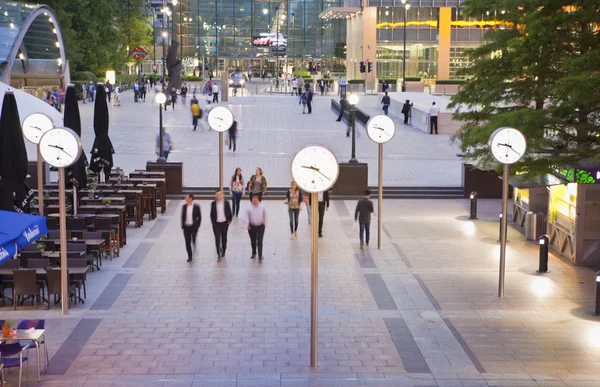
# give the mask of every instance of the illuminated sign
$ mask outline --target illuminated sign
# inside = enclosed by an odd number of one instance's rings
[[[558,174],[566,179],[567,181],[580,184],[600,184],[600,168],[585,169],[581,168],[564,168],[557,171]]]
[[[287,39],[280,32],[279,34],[273,33],[261,33],[259,37],[254,37],[252,43],[254,46],[287,47]]]

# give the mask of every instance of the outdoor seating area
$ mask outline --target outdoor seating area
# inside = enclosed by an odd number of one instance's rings
[[[37,381],[41,382],[41,373],[42,369],[48,370],[49,360],[45,324],[45,320],[41,319],[33,320],[21,320],[17,323],[13,321],[5,320],[0,320],[2,327],[3,333],[0,339],[0,382],[2,387],[5,387],[5,373],[17,369],[18,374],[17,385],[20,387],[24,375],[26,380],[26,385],[29,385],[29,362],[34,360],[31,355],[30,351],[35,351],[35,359],[37,371]]]

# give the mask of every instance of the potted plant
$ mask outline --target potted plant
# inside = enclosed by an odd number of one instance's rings
[[[46,246],[45,244],[39,244],[37,245],[38,249],[39,249],[43,251],[45,250]]]
[[[5,337],[9,337],[11,334],[12,324],[9,320],[5,320],[5,321],[2,327],[3,334]]]
[[[93,189],[89,189],[88,192],[88,197],[89,199],[93,199],[94,197],[94,191]]]
[[[102,204],[106,206],[109,206],[111,204],[111,200],[109,198],[106,198],[102,199]]]

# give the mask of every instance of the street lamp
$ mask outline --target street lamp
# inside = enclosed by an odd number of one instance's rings
[[[351,158],[348,163],[358,163],[355,152],[355,140],[356,136],[355,131],[355,124],[356,106],[357,102],[358,104],[359,99],[358,95],[353,93],[348,97],[348,101],[351,106],[351,114],[352,136],[352,143]]]
[[[402,69],[403,73],[402,92],[406,92],[406,80],[405,82],[406,76],[406,34],[407,12],[409,8],[410,10],[410,4],[405,0],[401,0],[404,5],[404,18],[403,29],[404,33],[403,40],[403,64]]]
[[[159,153],[157,161],[163,163],[167,161],[164,157],[163,142],[163,126],[162,113],[163,107],[166,102],[167,98],[163,92],[158,92],[155,97],[155,101],[159,106]]]

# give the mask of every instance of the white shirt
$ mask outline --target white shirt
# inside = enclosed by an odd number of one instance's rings
[[[292,79],[292,86],[293,88],[297,88],[298,86],[298,82],[295,78],[293,81]]]
[[[436,105],[432,105],[430,109],[430,116],[438,116],[438,115],[440,111],[439,107]]]
[[[225,208],[224,204],[224,200],[219,201],[216,202],[216,222],[221,223],[226,222]]]
[[[186,210],[186,214],[185,225],[188,226],[192,226],[194,222],[193,219],[193,212],[194,204],[188,204]]]
[[[218,93],[219,91],[218,85],[217,84],[213,84],[212,87],[212,92],[214,93]]]
[[[319,202],[323,202],[324,200],[324,196],[323,192],[318,192],[318,200]]]
[[[252,204],[246,208],[245,219],[248,224],[252,226],[256,226],[265,225],[266,227],[267,219],[267,215],[266,210],[260,202],[259,205],[256,207]]]

